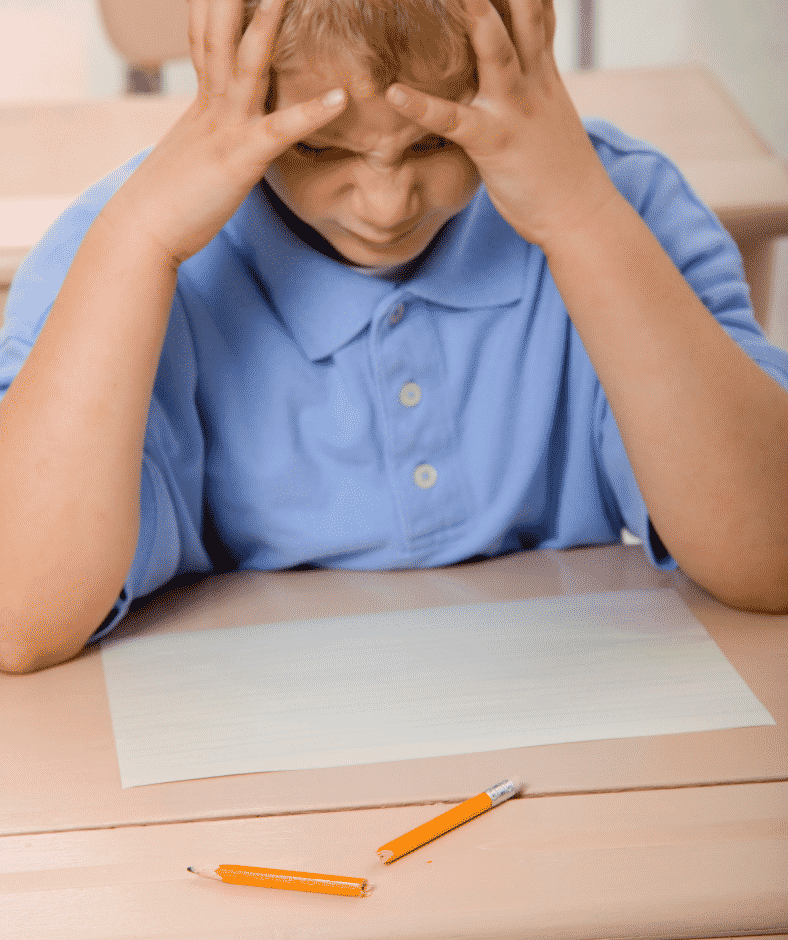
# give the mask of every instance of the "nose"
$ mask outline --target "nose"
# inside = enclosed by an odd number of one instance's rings
[[[416,216],[421,209],[418,183],[413,167],[402,165],[394,167],[384,166],[379,163],[365,162],[363,166],[357,168],[353,196],[353,209],[357,219],[370,227],[388,231],[399,227]]]

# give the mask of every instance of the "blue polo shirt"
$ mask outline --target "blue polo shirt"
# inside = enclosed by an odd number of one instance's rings
[[[141,488],[141,527],[136,556],[120,599],[93,639],[107,634],[133,602],[179,575],[238,569],[281,569],[299,565],[361,569],[428,567],[526,549],[560,548],[616,542],[623,526],[643,539],[651,563],[668,570],[675,566],[652,527],[603,390],[538,247],[526,242],[497,213],[481,185],[469,207],[448,222],[421,256],[401,269],[370,276],[340,261],[313,231],[292,217],[266,186],[259,186],[207,247],[181,266],[147,426]],[[728,234],[665,156],[602,121],[586,121],[587,130],[613,182],[645,220],[703,302],[737,343],[775,379],[788,389],[788,355],[767,342],[752,316],[740,255]],[[104,203],[148,154],[147,150],[88,190],[61,216],[21,265],[10,294],[0,348],[0,393],[5,391],[29,352],[83,236]]]

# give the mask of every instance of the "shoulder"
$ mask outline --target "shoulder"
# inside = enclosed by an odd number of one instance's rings
[[[713,211],[693,189],[676,164],[653,144],[633,137],[605,120],[587,119],[583,122],[599,157],[615,186],[645,221],[674,260],[679,263],[684,256],[721,252],[729,256],[728,261],[738,268],[739,261],[734,243]]]
[[[39,254],[54,242],[63,242],[75,237],[81,238],[104,206],[115,193],[126,181],[152,151],[152,146],[137,154],[129,160],[97,181],[76,198],[53,223],[31,253],[32,257]]]
[[[631,136],[609,122],[599,119],[587,119],[583,122],[599,157],[616,186],[627,199],[642,215],[651,203],[669,200],[674,213],[682,204],[689,210],[696,210],[701,206],[708,220],[715,224],[714,216],[694,192],[680,170],[670,158],[651,143]]]
[[[92,185],[67,206],[49,227],[41,238],[25,257],[14,275],[5,312],[5,332],[32,340],[59,291],[83,238],[106,203],[135,170],[150,152],[149,147]]]
[[[606,166],[614,166],[622,160],[628,160],[634,163],[641,163],[646,166],[662,163],[675,167],[666,155],[651,143],[630,135],[606,120],[595,118],[584,118],[583,124],[600,158]]]

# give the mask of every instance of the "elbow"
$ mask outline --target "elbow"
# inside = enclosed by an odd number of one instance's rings
[[[64,663],[81,653],[89,640],[102,623],[117,598],[117,590],[112,584],[103,596],[65,596],[49,597],[44,600],[30,591],[4,589],[0,594],[0,672],[13,675],[27,674]]]
[[[745,583],[736,584],[729,582],[719,589],[708,588],[709,592],[716,598],[728,606],[746,612],[762,614],[783,615],[788,614],[788,570],[781,570],[771,577],[765,577],[762,571],[755,575]]]
[[[80,653],[84,647],[66,649],[39,648],[25,645],[13,644],[8,646],[4,645],[0,650],[0,672],[9,675],[22,675],[32,673],[67,661]]]
[[[27,656],[21,653],[17,650],[9,651],[3,650],[0,653],[0,672],[9,675],[21,675],[37,671],[36,661],[34,657]]]
[[[788,600],[783,595],[772,598],[757,596],[752,598],[748,597],[741,600],[737,600],[730,602],[723,601],[735,608],[747,612],[776,615],[784,615],[788,614]]]
[[[23,675],[63,663],[77,655],[83,650],[87,640],[93,631],[65,628],[61,631],[57,631],[52,623],[42,624],[32,624],[27,620],[22,627],[15,618],[5,616],[0,627],[0,672],[11,675]]]
[[[723,540],[724,547],[716,551],[709,546],[705,554],[682,552],[678,546],[666,546],[684,573],[717,600],[729,607],[745,612],[778,615],[788,614],[788,539],[784,537],[768,539],[762,536],[748,540],[740,539],[737,552],[730,549],[731,539]]]

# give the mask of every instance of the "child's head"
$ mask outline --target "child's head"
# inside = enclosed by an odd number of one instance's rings
[[[282,11],[278,40],[272,63],[274,72],[297,52],[319,69],[330,55],[331,62],[344,61],[363,66],[382,91],[397,79],[402,59],[408,60],[419,75],[435,79],[456,72],[466,64],[475,73],[475,57],[467,33],[464,0],[287,0]],[[509,0],[491,0],[506,26],[511,31]],[[247,27],[260,0],[244,0],[243,30]]]
[[[286,152],[269,167],[265,180],[293,213],[318,232],[345,260],[364,267],[398,264],[420,255],[447,220],[467,206],[480,182],[476,168],[461,148],[431,134],[399,115],[381,95],[396,80],[434,95],[464,103],[472,101],[477,88],[475,58],[467,33],[463,0],[288,0],[284,7],[272,69],[267,111],[304,101],[340,85],[350,92],[347,107],[339,117]],[[508,26],[508,0],[492,0]],[[260,0],[245,0],[246,25]]]

